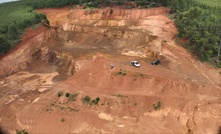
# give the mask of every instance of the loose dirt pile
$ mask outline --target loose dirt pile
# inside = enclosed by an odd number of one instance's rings
[[[174,42],[174,38],[177,32],[176,28],[172,21],[166,16],[170,10],[163,8],[141,9],[121,9],[109,8],[92,10],[74,9],[70,8],[58,9],[43,9],[38,11],[46,14],[52,26],[49,30],[42,26],[34,30],[30,30],[24,35],[22,43],[8,54],[2,57],[0,61],[0,97],[0,124],[4,132],[15,133],[16,129],[38,134],[45,133],[137,133],[218,133],[221,126],[221,70],[216,69],[204,63],[200,62],[184,49]],[[142,67],[136,68],[130,65],[130,60],[138,60]],[[150,63],[155,59],[160,59],[161,65],[154,66]],[[114,68],[110,67],[114,64]]]

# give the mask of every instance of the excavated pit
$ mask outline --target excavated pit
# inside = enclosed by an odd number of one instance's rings
[[[51,28],[40,26],[37,30],[29,29],[23,37],[23,42],[8,54],[0,58],[0,126],[9,133],[14,133],[16,129],[20,130],[25,129],[31,133],[144,133],[217,133],[221,124],[221,102],[220,98],[221,94],[221,77],[218,70],[210,66],[200,62],[189,54],[185,49],[174,43],[174,38],[177,32],[174,23],[165,15],[169,13],[169,9],[161,7],[160,8],[142,9],[130,9],[110,8],[91,10],[87,10],[71,8],[55,9],[42,9],[37,11],[46,14],[51,24]],[[86,96],[90,96],[91,100],[97,98],[101,99],[98,105],[93,105],[93,103],[85,104],[81,99]],[[138,60],[141,64],[141,68],[136,68],[130,65],[130,60]],[[157,66],[153,66],[149,63],[156,58],[161,60],[161,65]],[[66,97],[66,93],[77,94],[77,98],[72,98]],[[115,64],[112,70],[110,64]]]

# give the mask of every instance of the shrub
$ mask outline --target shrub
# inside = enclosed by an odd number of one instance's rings
[[[98,104],[100,100],[100,98],[98,96],[96,99],[92,100],[91,99],[89,96],[84,96],[86,97],[82,98],[82,103],[84,104],[88,104],[93,105],[91,104],[95,105],[99,105]]]
[[[161,102],[158,102],[156,106],[156,104],[153,104],[154,111],[155,110],[159,110],[161,106]]]
[[[111,2],[109,1],[111,0],[105,0],[104,2],[106,6],[109,6]]]
[[[121,6],[125,3],[122,1],[118,1],[117,4],[119,6]]]
[[[70,94],[68,97],[68,100],[71,101],[76,101],[76,97],[77,97],[79,93],[72,93],[74,94]],[[66,97],[67,97],[67,96],[66,95]]]
[[[62,117],[61,122],[64,122],[66,120],[63,118]]]
[[[99,102],[100,98],[98,96],[96,99],[91,101],[92,104],[97,105]]]
[[[129,96],[118,94],[117,94],[112,95],[118,97],[123,98],[127,98]]]
[[[141,77],[145,75],[141,73],[140,73],[139,74]]]
[[[71,95],[68,93],[66,93],[65,96],[68,97]]]
[[[82,98],[82,102],[83,104],[88,103],[89,105],[91,98],[88,96],[84,96],[86,97]]]
[[[60,110],[64,110],[66,108],[62,106],[61,105]]]
[[[28,134],[28,132],[24,129],[22,130],[18,131],[20,130],[16,130],[16,134]]]
[[[126,75],[126,71],[124,70],[120,70],[122,71],[116,72],[116,75],[120,75],[125,76]]]
[[[59,97],[63,96],[63,91],[59,91],[57,94],[58,98]]]
[[[113,13],[113,9],[110,9],[109,14],[112,14]]]

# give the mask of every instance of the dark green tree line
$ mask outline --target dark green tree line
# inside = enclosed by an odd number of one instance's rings
[[[188,40],[185,44],[184,46],[190,50],[203,61],[209,61],[215,63],[217,56],[220,38],[221,38],[221,23],[220,9],[215,7],[211,7],[197,3],[196,2],[195,5],[192,3],[188,5],[190,6],[187,10],[179,9],[174,9],[177,11],[175,21],[176,25],[178,28],[179,32],[178,37],[180,38],[184,38]]]
[[[0,50],[0,54],[6,53],[8,51],[14,46],[19,43],[21,39],[20,38],[21,34],[23,34],[24,30],[28,27],[38,24],[43,20],[47,20],[46,15],[35,12],[33,8],[29,6],[25,5],[21,5],[20,7],[17,7],[17,5],[12,3],[6,3],[4,7],[4,4],[0,6],[0,13],[1,11],[0,17],[1,21],[0,25],[1,45]]]
[[[4,54],[6,52],[10,49],[10,46],[6,38],[3,34],[0,34],[0,54]]]

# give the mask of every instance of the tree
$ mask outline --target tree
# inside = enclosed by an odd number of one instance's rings
[[[10,46],[6,38],[3,34],[0,34],[0,54],[4,54],[6,52],[10,49]]]
[[[19,38],[19,33],[17,28],[15,24],[13,23],[9,25],[8,28],[8,39],[15,40]]]
[[[210,61],[215,58],[218,51],[219,38],[220,34],[220,30],[218,30],[221,26],[220,22],[219,24],[221,18],[214,14],[216,13],[209,10],[198,7],[191,7],[189,10],[181,12],[177,12],[177,16],[175,22],[179,30],[179,37],[188,39],[189,41],[187,45],[187,49],[188,48],[196,54],[201,60],[206,61]]]
[[[172,0],[171,3],[171,7],[173,11],[175,11],[179,10],[180,5],[179,7],[179,1],[177,0]]]
[[[182,10],[187,10],[187,4],[186,0],[179,0],[179,8]]]

